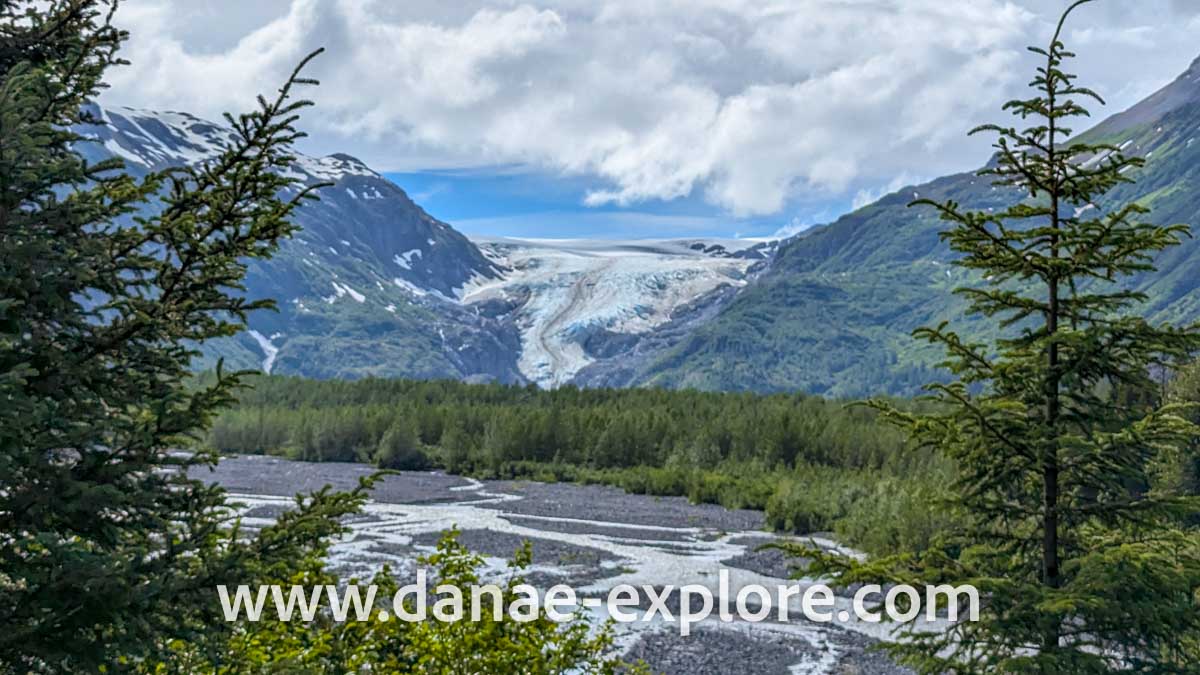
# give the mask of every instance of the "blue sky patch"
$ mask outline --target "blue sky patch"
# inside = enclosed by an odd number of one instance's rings
[[[693,195],[668,201],[652,200],[625,207],[613,204],[592,207],[584,204],[584,195],[598,184],[595,179],[535,172],[516,167],[496,167],[485,169],[441,170],[385,174],[430,214],[469,235],[538,238],[606,238],[767,237],[796,220],[809,224],[827,222],[849,208],[841,199],[793,206],[781,214],[756,218],[737,218]]]

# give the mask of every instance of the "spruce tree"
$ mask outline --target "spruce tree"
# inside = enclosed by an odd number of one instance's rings
[[[996,155],[982,175],[1025,192],[1026,200],[1000,212],[973,212],[954,202],[916,201],[915,206],[936,209],[947,226],[941,236],[959,256],[957,264],[977,273],[982,285],[959,289],[973,313],[994,320],[1007,337],[990,344],[974,343],[945,324],[916,331],[916,337],[944,347],[955,381],[927,387],[938,406],[934,414],[909,414],[882,401],[873,404],[921,446],[938,449],[953,460],[958,470],[949,506],[962,514],[963,529],[947,533],[937,548],[919,556],[891,557],[862,565],[824,555],[812,572],[832,572],[842,581],[975,584],[984,600],[980,622],[960,621],[947,632],[912,632],[891,648],[905,661],[925,673],[1027,672],[1036,673],[1193,672],[1200,670],[1200,538],[1184,524],[1197,507],[1195,499],[1154,485],[1154,467],[1196,438],[1197,430],[1177,405],[1151,405],[1120,392],[1155,390],[1154,373],[1200,349],[1197,329],[1153,325],[1137,313],[1144,296],[1128,287],[1131,276],[1151,271],[1156,254],[1181,242],[1187,226],[1148,224],[1146,209],[1134,202],[1108,211],[1093,206],[1144,162],[1114,146],[1072,141],[1071,120],[1088,115],[1084,101],[1104,102],[1065,68],[1071,57],[1060,38],[1070,12],[1092,0],[1079,0],[1064,13],[1047,48],[1030,48],[1040,58],[1030,97],[1005,104],[1019,125],[988,125],[973,131],[995,134]]]
[[[239,332],[248,313],[270,305],[241,294],[247,259],[269,256],[294,227],[288,217],[311,192],[281,175],[293,162],[289,147],[301,135],[291,126],[306,101],[293,99],[293,88],[307,81],[295,76],[252,113],[226,118],[237,136],[223,153],[202,165],[133,179],[116,160],[90,164],[77,152],[89,125],[103,123],[90,112],[106,69],[121,63],[116,52],[126,35],[111,24],[115,4],[90,0],[0,2],[0,672],[89,672],[120,669],[164,655],[171,640],[183,638],[199,645],[226,628],[217,618],[216,583],[253,583],[321,550],[328,538],[341,530],[335,518],[356,507],[364,496],[323,494],[304,502],[294,518],[249,540],[229,528],[229,508],[221,491],[189,475],[215,457],[173,452],[198,437],[216,410],[232,400],[240,375],[222,372],[199,386],[186,386],[198,343]]]
[[[1169,489],[1175,489],[1188,494],[1200,496],[1200,437],[1196,437],[1181,454],[1164,462],[1167,475],[1163,477]],[[1192,406],[1188,418],[1194,423],[1200,423],[1200,362],[1194,362],[1179,371],[1171,382],[1169,400],[1180,404]]]

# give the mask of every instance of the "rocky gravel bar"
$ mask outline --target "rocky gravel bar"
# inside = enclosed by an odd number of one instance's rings
[[[443,532],[456,527],[461,544],[485,558],[484,577],[511,574],[506,562],[525,540],[533,544],[533,564],[523,575],[540,588],[565,582],[582,597],[602,596],[618,584],[661,588],[699,583],[711,587],[720,570],[742,583],[785,584],[800,562],[764,545],[778,539],[764,529],[762,513],[689,503],[685,498],[628,494],[614,487],[526,481],[481,481],[434,472],[404,472],[382,478],[362,514],[346,521],[353,531],[332,549],[330,565],[341,575],[365,578],[387,563],[401,579],[413,578],[419,557],[432,552]],[[848,625],[809,623],[798,617],[792,622],[722,622],[714,618],[696,625],[689,636],[680,636],[678,626],[661,620],[618,625],[617,642],[629,662],[643,662],[654,672],[670,675],[824,673],[835,675],[899,675],[906,672],[873,647],[877,639]],[[292,496],[328,487],[350,490],[375,469],[354,463],[309,463],[262,456],[240,456],[224,458],[214,470],[196,469],[192,475],[221,485],[243,506],[248,528],[268,523],[293,505]],[[667,604],[676,611],[680,602],[677,590]]]

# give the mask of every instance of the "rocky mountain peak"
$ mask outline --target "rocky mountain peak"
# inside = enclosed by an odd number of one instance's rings
[[[155,171],[176,166],[197,164],[213,159],[236,139],[235,132],[224,124],[205,120],[185,112],[151,110],[122,106],[102,107],[92,102],[85,110],[100,123],[79,128],[80,134],[91,141],[80,149],[87,154],[117,157],[124,160],[131,170]],[[320,157],[298,154],[290,173],[291,177],[309,184],[320,182],[337,182],[347,177],[358,176],[380,179],[379,175],[357,158],[341,153]]]
[[[1179,79],[1193,91],[1193,100],[1200,100],[1200,56],[1189,66],[1189,69],[1182,74]]]
[[[463,235],[424,211],[398,186],[354,157],[341,153],[318,157],[295,152],[295,161],[282,174],[304,184],[330,183],[316,193],[319,199],[304,204],[292,215],[300,230],[282,243],[273,258],[249,261],[245,291],[250,298],[275,298],[279,311],[253,314],[248,332],[234,339],[206,344],[204,367],[221,355],[239,366],[325,377],[357,377],[370,374],[493,379],[521,381],[515,370],[515,333],[460,306],[457,297],[466,285],[497,277],[502,270]],[[76,149],[91,161],[122,158],[129,172],[137,174],[209,162],[237,139],[233,129],[186,113],[90,104],[86,110],[97,123],[81,125],[75,131],[88,140]]]

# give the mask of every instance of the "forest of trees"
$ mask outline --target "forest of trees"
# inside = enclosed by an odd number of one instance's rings
[[[1200,328],[1152,325],[1136,313],[1143,296],[1113,283],[1153,268],[1154,256],[1178,244],[1187,227],[1147,223],[1147,209],[1135,203],[1109,213],[1083,208],[1145,162],[1114,147],[1074,144],[1067,121],[1087,114],[1080,101],[1096,98],[1063,65],[1073,56],[1061,42],[1066,15],[1040,56],[1030,97],[1006,105],[1028,128],[995,127],[997,159],[984,174],[1027,191],[1031,199],[1002,212],[970,213],[953,202],[917,204],[940,212],[949,245],[985,282],[964,290],[973,311],[1015,331],[990,345],[969,344],[944,324],[916,335],[945,349],[953,381],[930,384],[931,399],[854,405],[808,396],[562,388],[554,391],[493,385],[379,380],[336,382],[192,370],[199,342],[236,335],[251,313],[272,304],[239,296],[247,259],[267,257],[296,229],[289,218],[317,186],[300,187],[287,177],[302,99],[300,68],[251,112],[226,118],[234,132],[227,150],[201,165],[135,177],[117,159],[92,165],[78,154],[79,128],[101,123],[87,112],[127,35],[112,24],[115,4],[90,0],[25,0],[0,4],[0,473],[0,673],[536,672],[629,673],[612,653],[613,632],[553,620],[336,624],[327,614],[312,622],[225,622],[217,613],[216,584],[340,583],[324,565],[328,547],[368,498],[375,475],[350,492],[317,491],[255,533],[239,529],[224,492],[187,472],[217,461],[216,452],[261,452],[314,461],[370,461],[388,469],[440,468],[486,476],[602,482],[637,491],[763,509],[777,529],[805,532],[833,529],[842,540],[876,555],[861,559],[794,546],[813,572],[843,583],[974,584],[985,601],[980,621],[959,621],[944,631],[911,632],[886,648],[922,673],[1196,673],[1200,667],[1200,366],[1178,367],[1200,353]],[[482,562],[448,534],[426,562],[459,588],[475,583]],[[374,580],[386,589],[397,583],[385,568]],[[531,561],[528,547],[514,556],[517,570]]]
[[[756,463],[765,467],[828,463],[853,469],[910,468],[911,457],[901,458],[902,433],[876,422],[875,412],[815,396],[714,393],[652,389],[580,389],[571,386],[548,391],[530,387],[384,379],[321,381],[281,376],[253,376],[237,405],[217,418],[208,437],[211,444],[223,452],[280,454],[308,461],[366,461],[377,459],[381,443],[407,445],[407,452],[384,463],[391,468],[424,468],[431,460],[450,469],[504,474],[508,465],[520,462],[565,463],[598,468],[679,465],[706,467],[725,461]]]
[[[845,402],[798,394],[765,395],[648,389],[557,389],[407,380],[320,381],[280,376],[254,376],[237,405],[216,418],[205,442],[222,453],[269,453],[306,461],[364,461],[395,469],[437,468],[484,477],[523,478],[610,483],[638,493],[687,496],[694,501],[765,510],[772,527],[794,532],[835,531],[867,550],[882,552],[921,549],[945,517],[930,506],[950,467],[931,452],[906,448],[902,432],[880,423],[874,411]]]
[[[832,531],[851,544],[874,554],[924,550],[953,517],[941,504],[954,464],[931,448],[912,448],[902,431],[884,422],[875,410],[850,402],[800,394],[768,395],[650,389],[581,389],[570,386],[552,390],[496,384],[378,379],[344,381],[255,374],[237,404],[217,416],[203,444],[226,454],[271,454],[306,461],[359,461],[399,470],[439,469],[486,478],[518,478],[606,483],[637,493],[686,496],[694,501],[765,510],[770,527],[798,533]],[[1173,401],[1200,401],[1200,367],[1183,370],[1169,391]],[[1200,492],[1200,454],[1192,453],[1169,470],[1172,480]],[[1128,397],[1160,402],[1167,392],[1157,387]],[[909,411],[931,410],[933,405],[916,401],[895,401]]]

